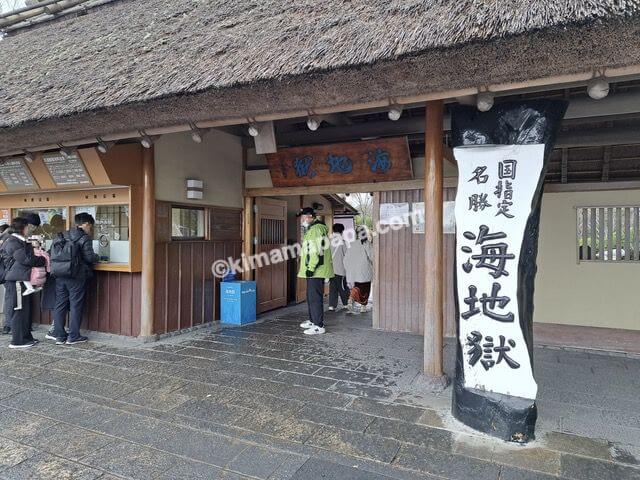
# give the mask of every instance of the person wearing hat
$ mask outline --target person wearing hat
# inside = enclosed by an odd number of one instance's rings
[[[325,281],[334,277],[330,244],[327,225],[317,217],[313,208],[305,207],[299,213],[301,224],[305,229],[301,250],[300,266],[298,277],[307,279],[307,305],[310,319],[300,324],[300,327],[304,329],[304,334],[313,335],[325,333],[324,322],[324,307],[323,302]]]
[[[5,287],[4,292],[4,303],[3,307],[4,311],[4,325],[2,330],[2,334],[10,334],[12,330],[12,319],[14,312],[13,307],[7,308],[16,304],[15,293],[9,291]],[[20,217],[27,222],[26,232],[27,238],[32,235],[36,228],[41,225],[41,221],[39,215],[33,212],[24,212]],[[14,230],[8,227],[0,236],[0,252],[2,251],[6,240],[13,236]],[[28,328],[29,332],[27,335],[28,338],[32,338],[30,333],[31,329],[31,319],[29,314],[28,316]]]

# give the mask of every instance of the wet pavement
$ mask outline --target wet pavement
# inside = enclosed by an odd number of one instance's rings
[[[304,308],[297,307],[273,313],[262,323],[242,328],[205,329],[150,344],[123,346],[113,341],[97,341],[70,347],[43,343],[27,352],[6,349],[8,338],[0,337],[0,478],[93,479],[133,478],[138,479],[409,479],[434,478],[469,479],[640,479],[640,358],[536,347],[536,373],[540,386],[538,440],[525,447],[508,444],[477,434],[450,417],[450,388],[440,394],[425,392],[420,379],[422,336],[372,331],[369,316],[350,317],[340,313],[329,314],[326,336],[304,337],[297,325],[303,317]],[[447,371],[452,371],[453,343],[446,343]]]

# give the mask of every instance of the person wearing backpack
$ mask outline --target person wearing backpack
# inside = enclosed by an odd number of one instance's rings
[[[32,246],[27,240],[29,233],[29,221],[24,218],[18,217],[12,220],[10,234],[2,244],[2,258],[4,269],[5,288],[7,293],[5,301],[5,312],[11,317],[12,340],[8,348],[16,349],[29,348],[37,344],[31,333],[31,304],[30,299],[23,299],[23,282],[30,280],[32,267],[43,267],[46,263],[45,258],[34,255]]]
[[[48,334],[44,337],[55,340],[57,345],[82,343],[88,341],[87,337],[80,335],[80,327],[82,320],[88,281],[93,276],[93,265],[98,262],[98,255],[94,252],[92,244],[92,231],[95,221],[91,215],[83,212],[74,216],[75,227],[57,237],[53,242],[50,253],[51,274],[56,278],[55,293],[54,325],[52,334]],[[69,312],[69,331],[68,336],[65,328],[65,321]]]

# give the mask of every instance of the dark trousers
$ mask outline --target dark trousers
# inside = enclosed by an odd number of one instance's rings
[[[53,334],[56,338],[63,339],[67,337],[64,327],[67,314],[69,312],[69,336],[71,340],[76,340],[80,335],[80,327],[82,320],[86,294],[86,280],[82,280],[70,278],[57,278],[55,288],[56,296],[56,300],[54,312],[54,330]]]
[[[338,304],[338,297],[339,297],[344,307],[348,304],[349,295],[349,291],[346,284],[346,280],[344,276],[339,275],[335,275],[330,281],[329,304],[330,307],[336,308]]]
[[[324,327],[324,310],[323,302],[324,290],[324,278],[307,278],[307,301],[310,321],[319,327]]]
[[[12,332],[12,345],[22,345],[33,341],[33,337],[31,333],[31,296],[23,297],[22,294],[25,291],[20,282],[7,281],[5,284],[6,293],[5,298],[5,309],[6,321],[10,321]],[[22,305],[18,311],[14,309],[21,301]]]
[[[4,326],[12,327],[12,317],[13,311],[10,312],[7,308],[10,302],[11,302],[10,297],[15,297],[15,294],[12,295],[6,287],[5,284],[4,297]]]

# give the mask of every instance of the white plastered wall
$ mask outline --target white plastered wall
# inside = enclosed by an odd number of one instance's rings
[[[538,258],[538,273],[535,286],[534,322],[640,330],[640,263],[602,263],[590,262],[576,263],[576,207],[587,206],[640,205],[640,190],[617,191],[549,193],[543,195]]]
[[[197,144],[192,140],[189,132],[161,136],[155,144],[156,195],[157,200],[185,203],[203,204],[241,208],[243,204],[242,179],[243,172],[242,161],[242,147],[240,138],[217,130],[212,130],[203,135],[203,143]],[[186,179],[204,180],[203,200],[186,200]]]

